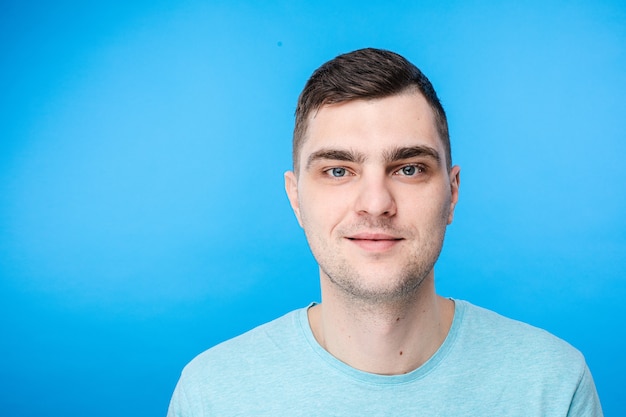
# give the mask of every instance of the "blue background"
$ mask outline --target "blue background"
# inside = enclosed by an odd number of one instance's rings
[[[284,195],[282,173],[291,167],[290,140],[296,98],[313,69],[342,52],[371,45],[395,50],[413,61],[431,78],[449,115],[454,161],[462,166],[461,199],[436,271],[439,293],[461,298],[550,330],[582,350],[592,370],[607,415],[626,414],[625,386],[626,252],[626,3],[618,1],[448,1],[342,2],[145,1],[59,2],[0,2],[0,409],[5,416],[163,416],[181,368],[195,355],[214,344],[319,298],[317,269]]]

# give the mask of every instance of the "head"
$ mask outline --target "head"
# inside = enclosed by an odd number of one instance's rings
[[[320,267],[323,300],[331,293],[370,303],[410,302],[421,295],[434,293],[434,265],[440,253],[447,225],[451,223],[458,196],[459,166],[451,166],[446,118],[432,86],[419,70],[399,55],[385,51],[367,49],[340,56],[324,65],[313,74],[299,98],[294,139],[294,171],[285,173],[285,187],[294,212],[306,235],[310,248]]]
[[[387,97],[412,90],[419,91],[424,97],[433,111],[439,136],[445,150],[446,164],[449,171],[452,165],[450,142],[446,114],[432,85],[426,76],[414,65],[400,55],[390,51],[371,48],[365,48],[341,55],[324,64],[315,71],[309,79],[299,97],[295,114],[295,125],[293,137],[293,171],[298,174],[300,166],[300,151],[306,138],[309,119],[323,106],[361,99],[374,99]]]

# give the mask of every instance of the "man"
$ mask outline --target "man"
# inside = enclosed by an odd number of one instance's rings
[[[460,167],[452,165],[446,117],[431,83],[415,66],[393,52],[366,48],[337,57],[316,70],[307,83],[298,101],[293,144],[293,172],[285,173],[285,186],[289,200],[319,265],[322,300],[219,345],[198,356],[184,370],[170,404],[168,416],[526,416],[602,416],[593,380],[581,354],[568,344],[543,331],[503,317],[460,300],[445,299],[435,294],[434,266],[442,247],[446,226],[451,223],[459,195]]]

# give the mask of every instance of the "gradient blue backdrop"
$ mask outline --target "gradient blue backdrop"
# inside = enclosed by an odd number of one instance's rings
[[[290,167],[290,140],[296,97],[313,69],[340,53],[368,45],[396,50],[412,60],[431,78],[449,115],[455,162],[462,166],[461,200],[436,272],[439,293],[465,299],[544,328],[576,345],[587,357],[607,415],[626,414],[625,308],[626,286],[626,4],[621,1],[415,1],[373,2],[236,1],[22,2],[0,2],[0,408],[6,416],[163,416],[181,368],[196,354],[216,343],[318,298],[317,269],[284,195],[282,173]]]

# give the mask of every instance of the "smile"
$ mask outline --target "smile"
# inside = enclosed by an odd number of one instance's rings
[[[386,251],[392,248],[401,241],[404,239],[402,238],[385,234],[375,233],[361,233],[353,236],[348,236],[347,239],[361,248],[369,252],[381,252]]]

